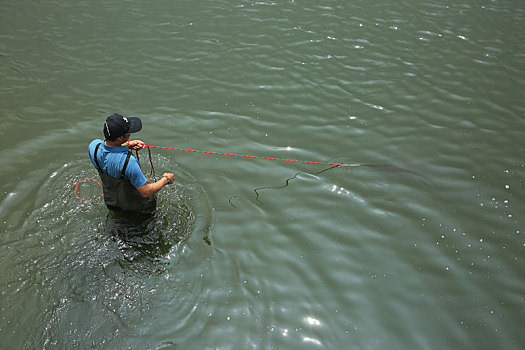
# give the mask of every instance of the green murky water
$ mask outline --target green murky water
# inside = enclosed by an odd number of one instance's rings
[[[525,129],[525,9],[520,1],[277,1],[162,1],[146,2],[33,1],[3,2],[0,18],[0,121],[2,181],[0,195],[0,345],[1,349],[176,349],[522,349],[525,343],[524,221]],[[326,166],[153,149],[156,172],[174,171],[178,182],[160,193],[158,215],[143,224],[109,214],[101,199],[91,204],[75,198],[75,183],[96,174],[87,157],[87,143],[102,136],[103,119],[114,112],[143,118],[144,129],[136,136],[150,145],[324,162],[365,164],[369,166],[332,168]],[[101,190],[94,182],[84,182],[79,189],[83,197],[96,198]]]

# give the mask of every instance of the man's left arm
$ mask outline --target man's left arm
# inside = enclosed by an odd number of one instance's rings
[[[135,150],[139,150],[145,147],[145,143],[143,141],[139,140],[129,140],[122,144],[122,146],[127,146],[131,149]]]

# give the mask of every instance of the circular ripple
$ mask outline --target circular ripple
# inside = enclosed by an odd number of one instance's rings
[[[176,173],[176,184],[166,187],[158,193],[158,206],[155,215],[147,219],[108,212],[102,198],[92,203],[81,201],[75,197],[75,183],[85,178],[98,178],[97,174],[85,160],[68,163],[51,173],[37,191],[33,211],[20,229],[19,235],[24,238],[25,254],[15,263],[24,265],[26,276],[22,282],[13,286],[13,293],[28,293],[28,297],[35,294],[32,286],[40,286],[38,296],[30,298],[45,310],[40,331],[26,341],[26,345],[46,348],[71,344],[90,344],[97,348],[109,345],[119,347],[124,338],[131,344],[138,340],[134,338],[152,326],[153,319],[146,319],[157,305],[178,304],[177,300],[184,300],[184,305],[195,305],[203,287],[197,282],[177,284],[189,278],[179,267],[191,258],[192,246],[212,244],[209,238],[213,220],[213,211],[206,193],[189,173],[175,165],[167,158],[155,156],[154,163],[157,168]],[[87,181],[78,188],[79,197],[96,198],[101,190],[95,182]],[[180,307],[186,318],[193,312]],[[30,318],[21,317],[20,323],[30,322]]]

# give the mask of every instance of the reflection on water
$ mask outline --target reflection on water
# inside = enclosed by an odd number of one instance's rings
[[[186,206],[177,208],[177,212],[170,214],[176,216],[175,224],[178,224],[176,228],[169,227],[170,221],[160,213],[156,213],[152,215],[144,215],[135,213],[117,212],[109,210],[107,216],[104,227],[104,234],[115,239],[118,249],[122,255],[122,260],[126,262],[136,262],[143,259],[152,260],[156,260],[168,254],[171,248],[183,240],[187,234],[186,230],[191,216],[190,210]]]
[[[290,181],[295,179],[295,178],[301,174],[301,172],[299,172],[294,175],[284,180],[284,184],[280,186],[270,186],[260,187],[256,188],[253,190],[256,195],[255,200],[256,198],[256,201],[263,205],[264,203],[259,199],[260,195],[259,191],[263,190],[274,189],[274,190],[283,189],[289,186]],[[311,173],[303,173],[306,175],[315,176],[325,172],[332,169],[338,168],[340,166],[334,165],[336,166],[331,166],[320,171]],[[234,208],[235,207],[231,202],[231,197],[230,199],[230,206],[231,204]]]
[[[295,180],[302,175],[306,177],[312,177],[318,180],[317,176],[333,169],[334,171],[345,172],[346,176],[349,176],[347,172],[356,169],[354,168],[362,167],[360,168],[367,167],[374,171],[379,171],[403,177],[409,177],[413,181],[417,180],[429,184],[429,183],[425,176],[414,170],[394,164],[365,164],[354,163],[350,164],[346,164],[339,166],[337,165],[329,167],[317,172],[296,172],[294,175],[283,180],[283,184],[279,186],[269,186],[259,187],[254,189],[255,199],[259,204],[264,205],[264,203],[261,199],[261,195],[260,191],[265,190],[279,190],[288,187],[293,180]],[[231,202],[236,196],[231,196],[228,203],[235,208],[237,207]],[[334,185],[330,192],[335,192],[338,187]],[[341,187],[337,194],[341,194],[341,191],[345,189]],[[348,191],[345,190],[347,195]]]

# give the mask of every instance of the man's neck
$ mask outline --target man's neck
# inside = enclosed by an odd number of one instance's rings
[[[121,141],[114,140],[116,141],[105,140],[105,145],[113,147],[118,147],[123,145],[119,142]]]

